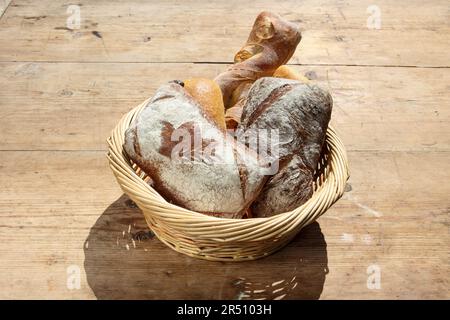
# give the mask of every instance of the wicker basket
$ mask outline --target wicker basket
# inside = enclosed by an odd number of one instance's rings
[[[326,145],[316,172],[315,190],[312,198],[295,210],[266,218],[238,219],[228,219],[212,217],[183,208],[168,202],[148,184],[149,177],[136,166],[127,156],[123,150],[124,134],[133,119],[147,104],[148,100],[126,114],[120,121],[107,141],[109,146],[108,158],[110,166],[122,189],[141,209],[150,228],[161,241],[176,251],[198,258],[217,261],[237,261],[252,260],[267,256],[284,246],[297,234],[300,229],[316,220],[322,214],[343,194],[345,183],[348,178],[348,164],[345,148],[333,129],[330,126],[327,132]]]

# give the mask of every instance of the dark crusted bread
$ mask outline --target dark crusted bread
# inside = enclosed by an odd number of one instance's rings
[[[279,162],[279,170],[267,180],[262,190],[252,205],[252,214],[257,217],[265,217],[292,210],[304,203],[313,195],[313,176],[319,160],[332,110],[332,99],[329,93],[315,85],[305,84],[295,80],[266,77],[258,80],[253,84],[249,92],[242,114],[241,122],[238,127],[238,132],[244,133],[250,130],[265,130],[269,129],[278,130],[279,142],[278,158]]]

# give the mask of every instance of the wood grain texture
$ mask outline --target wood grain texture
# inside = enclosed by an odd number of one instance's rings
[[[0,37],[0,272],[0,298],[48,298],[65,299],[150,298],[245,299],[254,298],[313,299],[450,298],[449,231],[450,195],[450,119],[449,16],[448,1],[376,1],[382,13],[382,30],[369,30],[366,26],[368,1],[260,1],[244,7],[234,0],[211,4],[206,1],[79,1],[82,19],[81,30],[65,30],[69,2],[61,1],[0,1]],[[302,43],[292,61],[295,69],[331,91],[335,102],[332,121],[349,151],[351,176],[344,196],[314,224],[303,230],[288,247],[265,259],[237,264],[207,262],[186,257],[170,250],[150,234],[138,209],[123,195],[107,165],[105,139],[121,115],[151,95],[161,83],[172,79],[204,76],[212,78],[225,68],[245,40],[254,18],[261,8],[276,11],[289,19],[298,21],[304,30]],[[381,272],[381,289],[367,289],[368,267],[377,265]],[[80,267],[81,289],[69,290],[67,285],[69,266]]]
[[[352,169],[351,190],[311,227],[300,233],[293,243],[272,257],[258,261],[241,263],[213,263],[185,257],[167,248],[156,239],[143,233],[147,231],[142,215],[121,193],[105,163],[103,152],[18,152],[2,152],[0,208],[0,247],[2,254],[0,266],[3,276],[0,281],[2,287],[1,298],[63,298],[237,298],[248,290],[253,298],[274,298],[273,290],[284,288],[279,294],[287,294],[286,298],[384,298],[448,298],[448,245],[449,186],[440,184],[440,180],[450,179],[449,152],[389,152],[355,151],[349,153]],[[382,272],[381,290],[370,290],[366,287],[368,266],[378,264]],[[68,290],[66,268],[75,264],[81,268],[82,281],[80,290]],[[287,281],[264,293],[254,291],[282,280]],[[291,279],[299,284],[293,289]],[[438,165],[443,171],[435,170]]]
[[[70,3],[63,1],[44,0],[40,1],[16,0],[0,22],[0,61],[61,61],[180,62],[230,62],[237,51],[244,44],[256,16],[263,9],[277,12],[286,18],[299,23],[303,31],[303,39],[291,63],[311,64],[449,66],[448,55],[450,48],[450,23],[447,0],[427,2],[426,6],[420,1],[376,1],[381,13],[381,30],[367,28],[367,20],[371,14],[366,10],[374,2],[369,0],[346,2],[338,0],[276,1],[256,1],[244,6],[237,0],[216,2],[198,1],[110,1],[106,0],[92,1],[77,1],[81,11],[81,27],[75,31],[67,30],[67,9]]]

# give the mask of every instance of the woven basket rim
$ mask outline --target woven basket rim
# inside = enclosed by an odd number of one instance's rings
[[[108,146],[108,151],[107,155],[109,162],[111,168],[115,174],[121,187],[126,194],[133,193],[133,200],[140,206],[147,207],[146,200],[151,199],[159,203],[159,208],[167,210],[166,219],[177,219],[182,218],[198,225],[202,223],[207,227],[213,226],[222,227],[232,226],[241,227],[249,227],[258,226],[262,228],[278,224],[284,221],[295,219],[297,215],[309,208],[307,211],[311,211],[317,203],[319,198],[324,196],[324,192],[329,191],[330,194],[334,191],[335,198],[330,205],[320,210],[322,212],[316,217],[312,221],[325,212],[327,208],[343,194],[345,183],[349,177],[348,168],[348,162],[345,148],[333,128],[329,126],[327,132],[327,138],[326,142],[329,146],[331,154],[334,154],[334,161],[333,166],[325,180],[314,192],[312,197],[305,203],[293,210],[282,213],[269,217],[260,217],[241,219],[225,218],[212,216],[187,209],[171,203],[166,200],[153,188],[138,175],[127,158],[123,149],[124,137],[124,133],[132,121],[147,104],[151,98],[149,98],[142,103],[125,114],[116,126],[112,131],[110,136],[107,140]],[[331,174],[337,176],[336,181],[330,181],[329,176]]]

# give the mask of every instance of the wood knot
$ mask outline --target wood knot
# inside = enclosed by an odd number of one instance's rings
[[[100,32],[98,31],[92,31],[92,34],[98,38],[102,39],[102,36]]]

